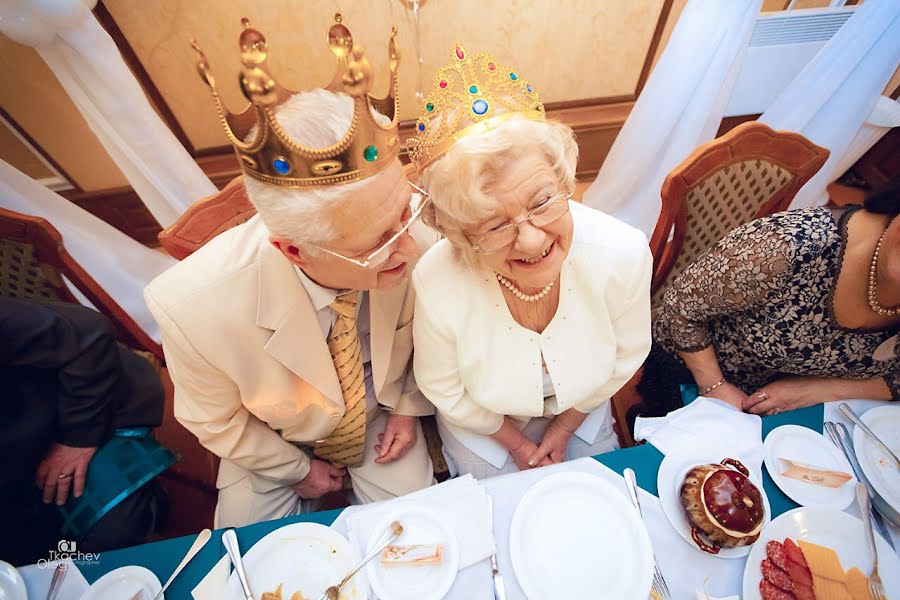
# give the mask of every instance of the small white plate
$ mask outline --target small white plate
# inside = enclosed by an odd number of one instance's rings
[[[27,595],[25,583],[17,569],[7,562],[0,561],[0,600],[27,600]]]
[[[429,510],[418,508],[405,508],[391,514],[375,530],[366,548],[372,548],[383,536],[394,520],[399,521],[403,525],[404,531],[392,545],[433,544],[443,544],[443,561],[437,565],[424,565],[405,567],[384,567],[380,562],[380,557],[374,558],[367,566],[370,583],[379,600],[439,600],[451,589],[459,567],[459,550],[455,534],[442,518]]]
[[[849,463],[841,450],[818,433],[808,428],[795,425],[785,425],[772,430],[765,440],[765,466],[776,485],[789,497],[802,506],[818,506],[842,510],[854,502],[856,479]],[[850,480],[837,488],[831,488],[786,477],[781,474],[783,469],[779,457],[819,469],[843,472],[851,476]]]
[[[836,552],[845,571],[855,567],[867,575],[871,572],[873,564],[861,520],[839,510],[816,507],[801,507],[783,513],[766,526],[748,557],[744,572],[742,600],[761,600],[759,585],[762,576],[760,564],[766,556],[766,544],[773,540],[783,542],[785,538],[790,538],[796,542],[803,540],[831,548]],[[900,598],[900,559],[876,532],[875,538],[879,561],[879,572],[888,598]]]
[[[900,511],[900,473],[894,460],[873,440],[858,427],[854,427],[853,442],[856,455],[865,476],[883,499],[895,510]],[[900,455],[900,406],[883,406],[866,411],[860,419],[896,454]]]
[[[157,576],[144,567],[136,566],[127,566],[113,570],[94,582],[80,600],[105,600],[118,599],[127,600],[131,598],[142,589],[147,600],[151,599],[160,591],[162,586]]]
[[[673,452],[665,455],[658,472],[658,491],[663,511],[675,530],[693,548],[704,555],[730,559],[743,557],[749,554],[751,546],[741,546],[733,548],[721,548],[718,554],[710,555],[699,548],[692,539],[690,525],[680,497],[681,487],[688,472],[695,467],[704,464],[715,464],[726,458],[728,454],[714,455],[707,453],[685,453]],[[750,471],[750,479],[760,491],[763,500],[765,511],[763,527],[770,521],[771,508],[762,483],[761,473],[747,465],[740,457],[735,456],[736,460],[741,460]]]
[[[653,570],[653,555],[649,536],[637,512],[621,491],[600,477],[584,473],[569,472],[549,475],[530,487],[521,500],[513,516],[510,530],[509,547],[515,576],[526,597],[532,600],[557,600],[561,598],[607,598],[619,600],[646,600],[650,592]]]
[[[317,523],[294,523],[270,532],[248,549],[242,548],[242,560],[254,598],[261,598],[264,592],[274,592],[279,584],[283,584],[283,598],[289,598],[298,591],[306,598],[318,598],[329,586],[337,584],[361,559],[348,541],[334,530]],[[368,585],[364,572],[360,571],[348,583],[342,591],[342,600],[364,600],[368,593]],[[236,573],[232,572],[227,583],[223,600],[245,600]]]

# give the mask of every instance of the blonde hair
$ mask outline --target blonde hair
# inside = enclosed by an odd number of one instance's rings
[[[465,137],[456,142],[442,157],[424,169],[420,175],[420,184],[432,195],[432,201],[423,213],[423,221],[449,239],[472,265],[481,266],[480,255],[472,249],[463,231],[465,225],[475,225],[495,215],[496,200],[487,192],[497,177],[511,162],[528,153],[539,152],[545,156],[563,188],[570,194],[574,192],[578,150],[573,131],[566,125],[551,121],[536,121],[520,117],[512,117],[486,132]]]
[[[303,189],[282,187],[265,183],[248,176],[243,177],[247,194],[270,233],[285,238],[298,245],[303,245],[311,254],[317,252],[307,244],[321,244],[329,242],[334,234],[327,207],[336,207],[349,193],[367,185],[373,177],[345,184],[316,188]],[[347,94],[330,92],[322,88],[296,94],[275,109],[276,120],[288,135],[302,145],[315,148],[324,148],[340,142],[350,127],[354,109],[353,99]],[[390,119],[372,109],[372,113],[378,123],[385,126],[390,124]],[[246,138],[247,142],[255,137],[257,126],[253,126]]]

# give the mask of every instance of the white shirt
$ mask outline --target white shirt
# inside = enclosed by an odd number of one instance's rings
[[[373,384],[370,349],[370,322],[368,292],[359,292],[361,296],[357,304],[357,318],[356,325],[361,346],[366,394],[366,407],[367,411],[377,407],[377,401]],[[313,305],[323,336],[327,339],[338,315],[329,307],[338,296],[339,291],[324,287],[316,283],[298,267],[294,265],[295,270]]]
[[[439,418],[465,446],[491,463],[508,453],[488,436],[501,427],[505,415],[523,421],[549,413],[555,415],[571,408],[590,414],[583,425],[597,433],[609,417],[608,399],[632,377],[648,354],[651,342],[649,289],[653,262],[645,236],[639,231],[600,212],[571,201],[570,206],[574,224],[573,242],[561,270],[559,307],[542,334],[522,327],[513,319],[495,276],[467,264],[447,239],[437,243],[422,257],[412,275],[417,298],[414,325],[414,367],[418,387],[437,408]],[[546,363],[550,382],[545,386],[542,358]],[[583,440],[592,437],[582,429]]]

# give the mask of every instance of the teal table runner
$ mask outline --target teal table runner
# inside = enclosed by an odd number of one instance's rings
[[[155,573],[161,582],[166,581],[190,547],[195,537],[193,535],[99,554],[99,559],[78,565],[88,582],[92,583],[105,574],[121,566],[140,565]],[[657,474],[663,456],[653,445],[644,445],[618,450],[593,457],[620,475],[627,466],[635,471],[639,486],[657,496]],[[191,591],[225,553],[221,541],[222,530],[215,530],[210,541],[178,577],[166,592],[166,598],[174,600],[189,600]],[[236,530],[243,553],[268,533],[285,525],[298,522],[313,522],[329,526],[342,510],[333,510],[307,514],[254,524]],[[762,418],[763,438],[774,428],[787,424],[801,425],[821,433],[823,429],[824,407],[819,405]],[[764,486],[772,509],[772,518],[797,506],[776,486],[767,472],[763,469]]]

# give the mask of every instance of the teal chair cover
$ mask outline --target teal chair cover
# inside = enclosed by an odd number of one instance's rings
[[[149,429],[145,428],[117,429],[113,437],[96,452],[90,463],[84,492],[79,499],[70,494],[69,501],[59,509],[63,519],[63,533],[71,539],[77,539],[84,535],[104,516],[113,508],[146,483],[167,469],[176,459],[175,455],[149,436]]]

